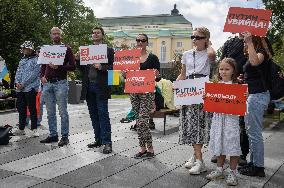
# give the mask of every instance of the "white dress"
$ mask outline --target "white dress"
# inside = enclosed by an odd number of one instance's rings
[[[241,156],[240,137],[239,116],[235,115],[231,115],[220,113],[214,113],[213,115],[211,127],[210,132],[209,149],[214,155],[218,156],[222,155],[233,156]],[[225,82],[229,84],[233,82]]]

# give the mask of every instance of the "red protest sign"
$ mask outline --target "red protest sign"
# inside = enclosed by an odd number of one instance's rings
[[[153,70],[138,70],[134,71],[129,71],[126,73],[125,86],[125,93],[143,93],[154,92],[155,90],[155,71]]]
[[[131,50],[126,50],[116,51],[115,54],[113,66],[113,70],[138,70],[140,69],[140,65],[141,49],[129,49]]]
[[[230,7],[229,10],[223,32],[225,32],[240,33],[245,31],[249,31],[253,35],[261,36],[265,36],[267,32],[272,11],[270,10],[260,9],[246,8],[234,7]]]
[[[245,115],[246,111],[246,99],[245,94],[247,91],[247,85],[235,84],[213,83],[205,83],[205,90],[206,96],[204,100],[204,110],[208,112],[214,112],[227,114],[240,115]]]

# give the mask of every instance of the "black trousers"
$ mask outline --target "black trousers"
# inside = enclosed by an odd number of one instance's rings
[[[248,136],[246,132],[244,117],[245,116],[240,116],[239,120],[240,130],[240,142],[242,154],[243,157],[246,157],[249,152],[249,145]]]
[[[36,99],[37,93],[34,88],[29,92],[17,92],[17,107],[19,115],[19,129],[23,131],[26,125],[27,111],[27,107],[29,108],[31,123],[31,129],[36,129],[37,127],[37,118],[36,103]]]

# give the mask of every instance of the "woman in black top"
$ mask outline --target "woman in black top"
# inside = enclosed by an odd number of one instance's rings
[[[253,36],[248,32],[242,33],[244,37],[245,47],[245,54],[247,55],[248,59],[247,63],[244,66],[244,77],[245,81],[248,85],[249,95],[247,101],[247,114],[245,118],[246,128],[249,139],[251,155],[249,165],[243,168],[239,170],[242,175],[265,177],[264,168],[264,147],[262,134],[263,124],[263,116],[266,109],[270,100],[270,96],[267,85],[266,74],[269,65],[269,61],[268,61],[271,57],[271,51],[266,47],[271,46],[266,39],[258,36]]]
[[[137,159],[142,158],[150,158],[154,157],[154,152],[152,144],[152,138],[148,122],[150,117],[150,113],[153,108],[154,104],[154,100],[155,96],[153,92],[144,94],[130,94],[130,98],[133,109],[136,115],[136,120],[137,128],[140,150],[134,157]],[[140,70],[154,69],[157,76],[160,69],[160,64],[159,60],[157,56],[148,52],[146,48],[148,44],[148,36],[145,34],[138,34],[137,38],[136,36],[137,47],[142,49],[141,55],[140,66]]]

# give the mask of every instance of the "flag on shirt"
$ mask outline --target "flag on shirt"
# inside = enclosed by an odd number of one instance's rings
[[[108,70],[108,85],[119,85],[119,83],[120,71],[116,70]]]
[[[2,70],[1,69],[0,77],[0,81],[3,79],[7,81],[8,82],[10,82],[10,78],[7,67],[6,66],[5,64]]]

